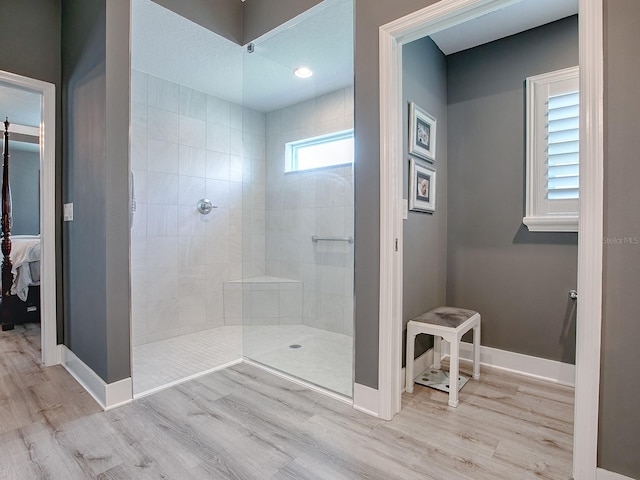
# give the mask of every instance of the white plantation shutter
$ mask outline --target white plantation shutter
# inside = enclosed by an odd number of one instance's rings
[[[548,104],[547,142],[548,147],[547,154],[547,198],[553,200],[579,199],[579,93],[576,91],[549,97]]]
[[[532,231],[577,231],[579,206],[579,74],[578,66],[527,78],[526,82],[527,96],[527,175],[526,210],[523,222]]]

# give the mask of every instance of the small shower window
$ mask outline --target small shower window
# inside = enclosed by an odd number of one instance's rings
[[[296,141],[285,144],[285,172],[294,172],[343,165],[352,164],[354,156],[354,134],[353,129]]]

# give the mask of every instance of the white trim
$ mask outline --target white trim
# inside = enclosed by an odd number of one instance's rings
[[[378,392],[379,398],[375,405],[381,419],[390,420],[401,409],[401,353],[402,331],[396,327],[402,324],[402,256],[403,240],[402,217],[402,194],[399,186],[402,182],[402,162],[393,162],[402,156],[402,89],[401,71],[402,65],[401,52],[398,40],[382,26],[380,32],[380,124],[381,128],[380,143],[380,274]]]
[[[353,403],[352,399],[343,395],[337,393],[301,379],[287,374],[279,370],[272,368],[244,357],[243,362],[247,364],[268,372],[273,375],[277,376],[291,382],[309,389],[322,394],[346,404],[352,405]]]
[[[56,292],[56,264],[55,241],[56,221],[55,206],[56,202],[55,187],[55,101],[55,85],[50,83],[30,78],[4,71],[0,71],[0,80],[27,90],[41,94],[40,157],[40,229],[42,254],[41,267],[41,328],[42,362],[47,366],[59,364],[61,360],[60,350],[57,346]]]
[[[603,71],[603,0],[580,0],[579,11],[580,93],[581,97],[580,110],[580,206],[581,216],[579,228],[578,263],[578,278],[577,289],[580,294],[577,301],[576,360],[576,399],[574,420],[573,477],[582,480],[596,480],[599,406],[602,304],[603,216],[603,158],[604,146],[603,94],[604,88]]]
[[[596,471],[602,296],[603,168],[603,17],[602,0],[579,0],[581,123],[580,220],[578,258],[578,288],[576,364],[576,398],[574,439],[573,476],[582,480],[595,480]],[[399,304],[402,299],[402,229],[398,227],[402,217],[401,189],[399,185],[402,151],[401,44],[421,37],[514,2],[507,0],[441,0],[431,6],[380,27],[380,202],[380,292],[378,389],[381,418],[392,417],[400,409],[401,337],[402,324]],[[395,253],[394,244],[397,237],[399,250]]]
[[[108,384],[101,379],[98,375],[69,349],[63,345],[61,349],[62,353],[62,365],[76,380],[96,401],[105,411],[131,402],[133,398],[132,391],[132,381],[131,377],[126,378],[116,382]]]
[[[532,232],[578,232],[579,219],[578,215],[563,215],[561,216],[525,216],[522,223],[527,226],[528,230]]]
[[[635,480],[630,477],[625,476],[614,472],[611,472],[601,468],[596,468],[596,480]]]
[[[433,365],[434,356],[433,348],[430,348],[425,352],[414,360],[414,365],[413,372],[415,373],[414,378],[416,378],[425,370]],[[401,371],[401,392],[405,393],[406,389],[406,369],[404,366]]]
[[[508,351],[485,346],[480,346],[480,364],[498,369],[559,384],[573,387],[575,384],[575,365],[528,355]],[[473,344],[465,342],[460,342],[459,359],[473,362]],[[443,355],[448,355],[449,345],[443,341]]]
[[[359,411],[377,418],[381,418],[379,414],[379,391],[370,387],[356,383],[354,383],[353,408]]]

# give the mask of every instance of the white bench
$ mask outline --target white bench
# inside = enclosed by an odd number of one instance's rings
[[[415,340],[416,336],[421,333],[434,335],[434,369],[440,369],[441,355],[441,339],[446,340],[450,345],[450,364],[449,373],[450,383],[448,404],[453,407],[458,407],[458,394],[457,381],[459,373],[459,343],[463,335],[473,328],[473,349],[474,353],[473,368],[473,378],[478,380],[480,375],[479,360],[480,355],[481,317],[479,313],[471,310],[445,306],[433,309],[409,321],[407,327],[406,366],[406,392],[412,393],[414,385],[414,375],[413,371]]]

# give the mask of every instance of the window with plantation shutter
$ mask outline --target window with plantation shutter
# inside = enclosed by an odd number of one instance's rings
[[[527,154],[526,211],[523,223],[532,231],[577,231],[579,213],[579,67],[574,67],[527,78],[526,82],[527,98]]]

